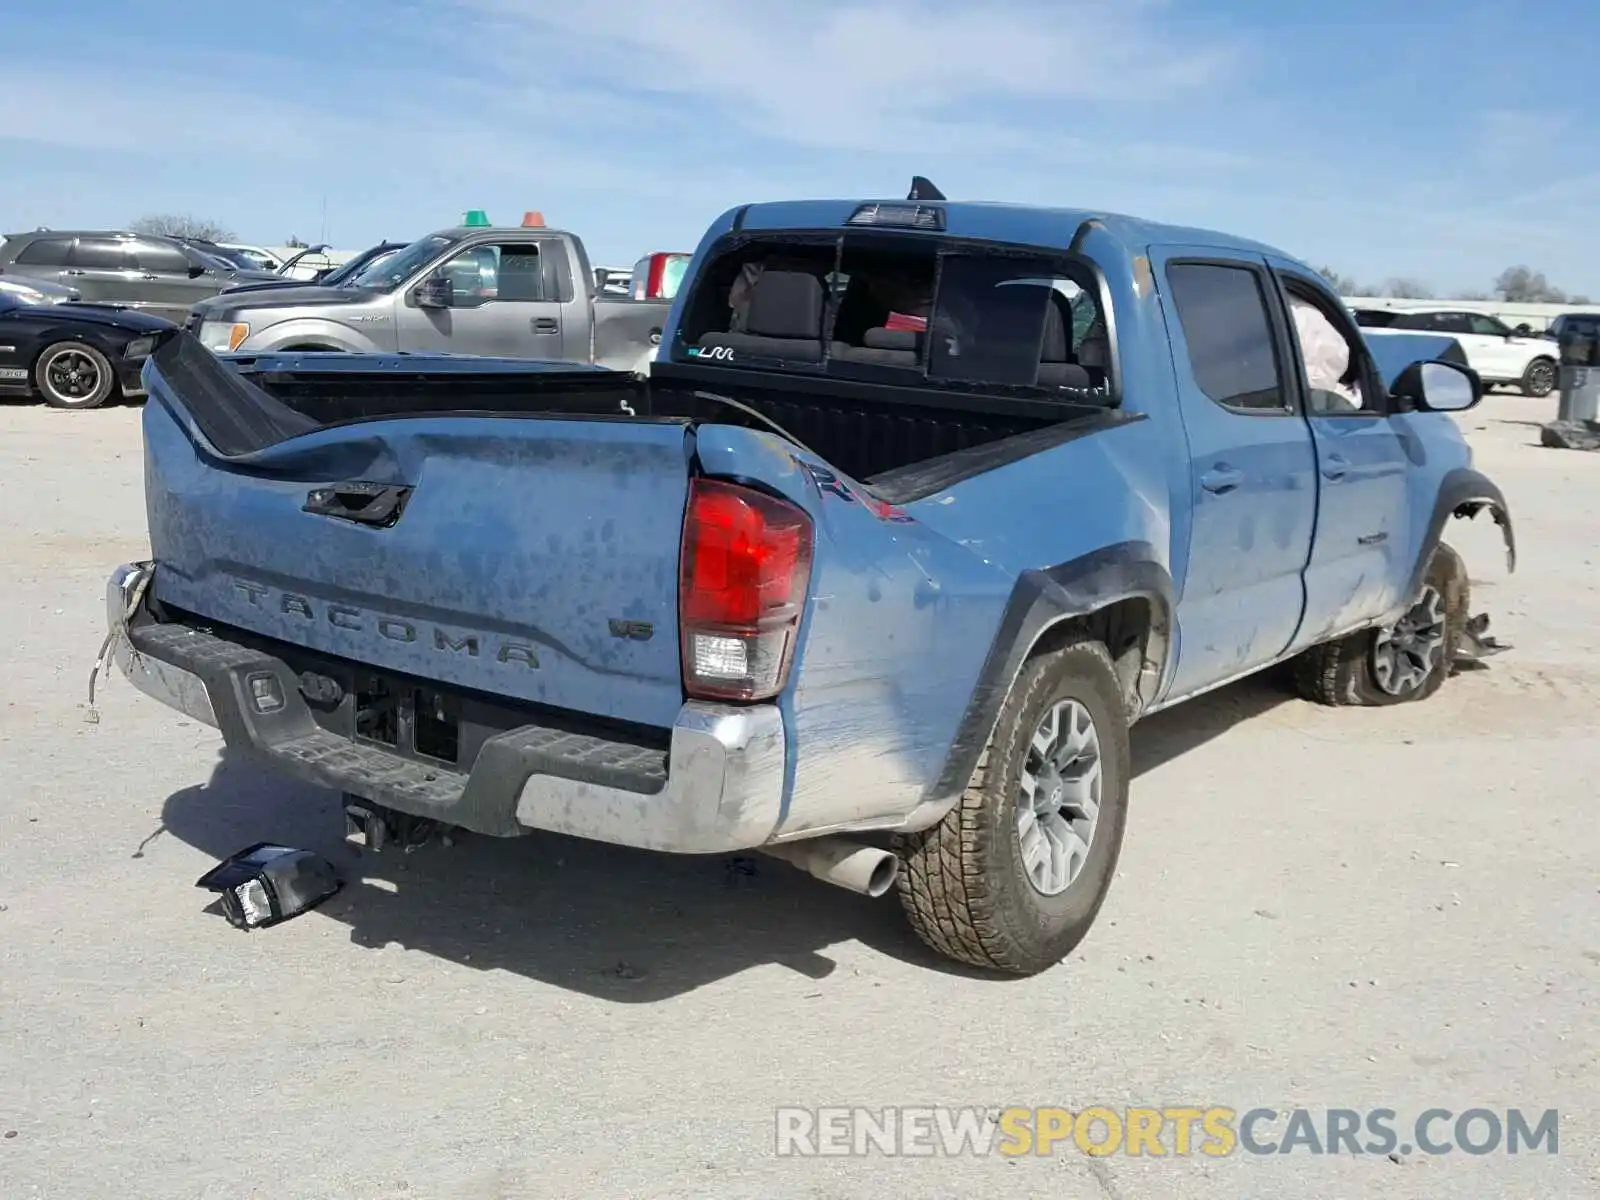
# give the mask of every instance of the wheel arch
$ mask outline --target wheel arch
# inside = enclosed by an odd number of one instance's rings
[[[989,741],[1005,701],[1026,663],[1063,645],[1086,628],[1104,642],[1116,668],[1131,722],[1160,694],[1172,662],[1175,593],[1172,578],[1156,546],[1134,541],[1113,544],[1056,566],[1025,571],[1016,582],[941,771],[925,793],[925,805],[936,807],[958,800]]]
[[[292,348],[317,346],[326,348],[317,352],[374,353],[390,353],[367,337],[340,324],[323,318],[293,318],[265,328],[256,336],[246,338],[235,353],[242,355],[264,355],[293,352]]]
[[[1501,530],[1506,550],[1508,572],[1515,572],[1517,557],[1515,533],[1509,506],[1501,489],[1481,472],[1471,468],[1457,468],[1447,473],[1440,481],[1429,518],[1418,547],[1404,595],[1408,598],[1419,590],[1430,561],[1441,542],[1448,522],[1453,519],[1472,519],[1487,510]]]

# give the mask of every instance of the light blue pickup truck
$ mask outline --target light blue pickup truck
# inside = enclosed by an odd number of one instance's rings
[[[869,896],[896,890],[916,934],[947,956],[1005,972],[1036,973],[1065,958],[1091,926],[1113,878],[1128,815],[1131,728],[1141,717],[1290,659],[1306,697],[1328,704],[1391,705],[1432,696],[1460,657],[1490,651],[1461,560],[1442,540],[1452,519],[1489,511],[1516,556],[1506,498],[1480,471],[1451,416],[1478,403],[1482,385],[1447,340],[1387,338],[1372,348],[1316,271],[1278,251],[1230,236],[1093,212],[951,202],[924,186],[910,200],[753,203],[719,216],[697,248],[649,378],[567,364],[440,357],[218,358],[182,331],[168,336],[147,367],[146,482],[152,560],[116,569],[106,597],[117,662],[139,689],[220,730],[234,753],[343,793],[349,810],[509,837],[537,829],[678,854],[762,851]],[[1351,366],[1338,397],[1309,384],[1291,312],[1310,304],[1346,339]]]

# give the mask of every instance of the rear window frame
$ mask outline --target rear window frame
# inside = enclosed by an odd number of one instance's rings
[[[920,397],[937,397],[938,406],[969,407],[974,399],[991,398],[1013,412],[1060,413],[1064,418],[1091,408],[1122,409],[1123,397],[1122,358],[1110,283],[1102,266],[1086,255],[1059,247],[911,230],[809,227],[729,231],[708,247],[702,265],[678,296],[681,316],[655,369],[704,378],[735,378],[747,375],[803,379],[818,383],[831,381],[852,389],[864,384],[882,386],[890,403],[896,390]],[[858,364],[837,364],[845,371],[830,371],[827,355],[817,363],[762,358],[745,360],[749,365],[730,366],[687,357],[683,326],[705,298],[703,293],[715,267],[731,254],[741,254],[756,245],[770,246],[774,253],[833,247],[835,273],[840,271],[846,241],[900,242],[908,246],[934,244],[936,259],[935,301],[945,259],[954,255],[1011,258],[1049,267],[1053,277],[1069,279],[1095,300],[1104,321],[1109,350],[1104,392],[1072,392],[1046,386],[963,381],[928,375],[931,355],[924,355],[916,373],[894,367],[860,370]]]

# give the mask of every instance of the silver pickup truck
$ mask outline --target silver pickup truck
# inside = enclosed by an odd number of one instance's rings
[[[436,352],[581,362],[623,370],[646,369],[671,303],[600,295],[581,239],[553,229],[460,227],[432,233],[370,267],[340,287],[297,286],[222,294],[194,305],[185,324],[212,352],[253,354],[292,351],[365,352]]]

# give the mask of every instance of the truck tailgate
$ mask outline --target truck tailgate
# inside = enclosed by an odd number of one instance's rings
[[[669,726],[682,704],[677,607],[679,545],[688,485],[690,447],[685,423],[679,421],[471,415],[360,421],[303,432],[243,456],[225,458],[194,433],[180,393],[156,374],[145,415],[147,504],[158,601],[213,621],[394,673],[639,724]],[[350,518],[373,495],[368,521]]]

